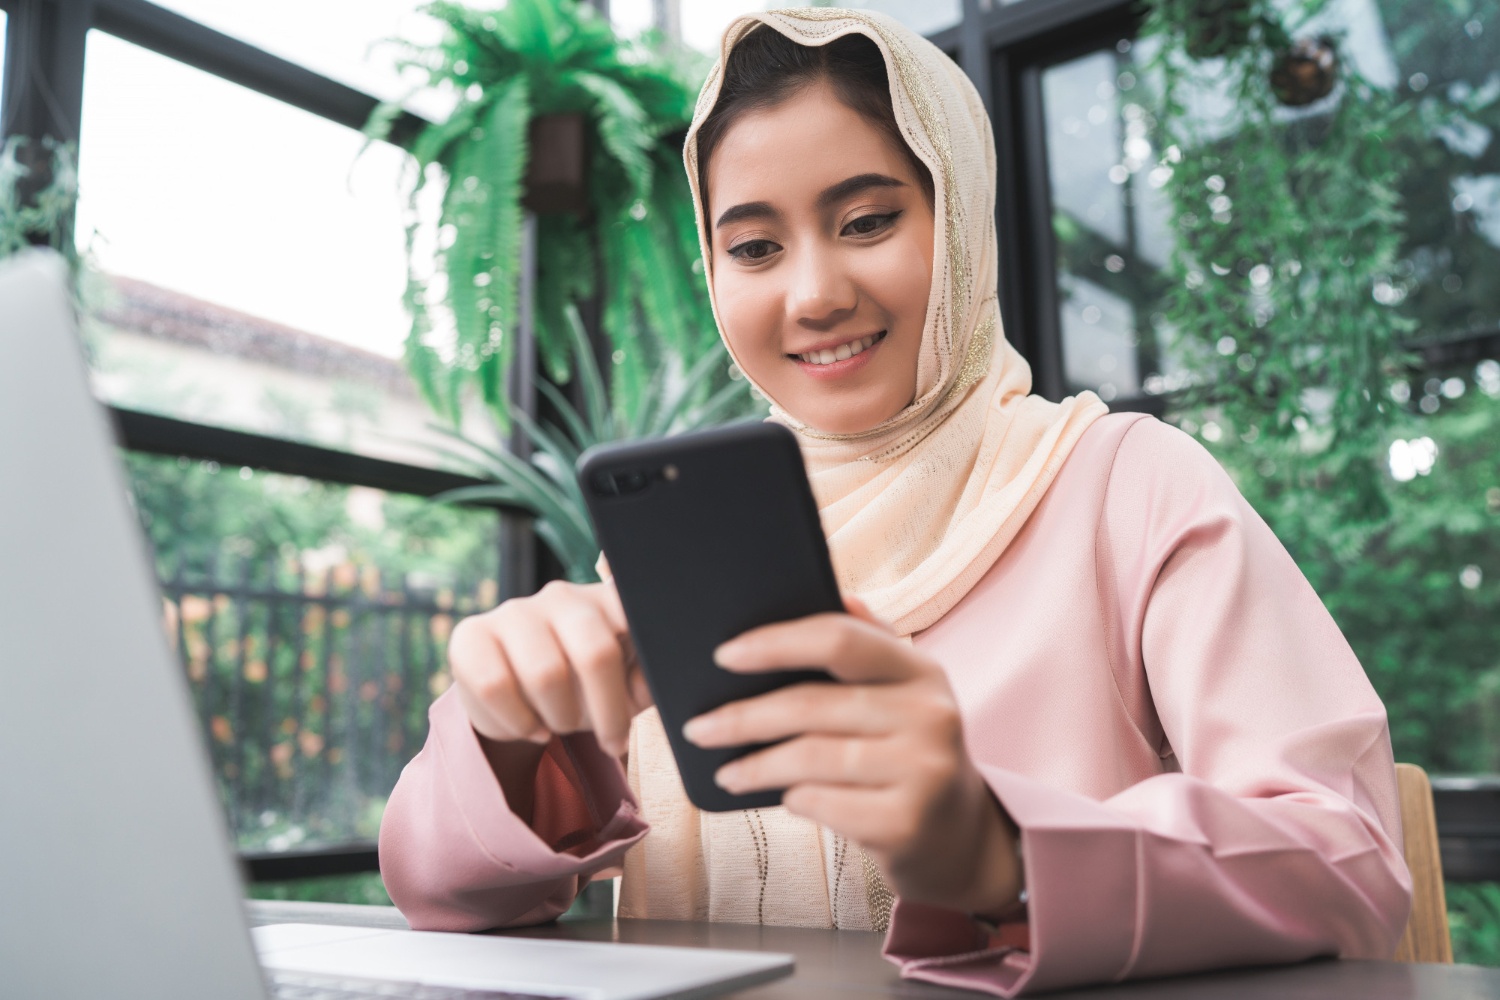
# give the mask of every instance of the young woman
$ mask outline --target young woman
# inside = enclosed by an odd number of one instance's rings
[[[401,776],[381,829],[382,870],[391,896],[416,928],[475,929],[546,921],[562,912],[588,880],[622,871],[621,915],[886,929],[888,954],[909,976],[1004,993],[1320,955],[1388,956],[1404,928],[1409,900],[1386,715],[1352,653],[1296,566],[1209,455],[1176,429],[1141,415],[1112,415],[1088,392],[1055,405],[1030,394],[1030,371],[998,328],[993,144],[981,100],[956,66],[927,42],[879,14],[812,8],[744,17],[728,29],[684,150],[716,318],[731,355],[800,439],[849,612],[759,628],[719,648],[719,664],[741,672],[820,664],[846,683],[799,686],[724,707],[689,723],[686,737],[703,746],[781,741],[720,771],[727,789],[787,788],[784,808],[708,815],[688,804],[632,652],[613,585],[553,585],[460,624],[451,641],[454,688],[433,704],[428,744]]]

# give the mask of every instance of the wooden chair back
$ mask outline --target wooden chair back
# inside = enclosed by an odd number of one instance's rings
[[[1431,784],[1424,770],[1416,765],[1397,763],[1396,768],[1404,838],[1404,854],[1413,880],[1413,904],[1408,924],[1394,958],[1404,962],[1453,963],[1453,958]]]

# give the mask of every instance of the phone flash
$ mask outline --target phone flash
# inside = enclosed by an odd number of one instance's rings
[[[673,464],[668,464],[663,469],[663,475],[666,480],[670,482],[676,481],[679,475],[679,471],[677,466]]]

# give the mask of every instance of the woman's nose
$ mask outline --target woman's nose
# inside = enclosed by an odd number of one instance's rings
[[[813,253],[806,256],[796,267],[788,298],[789,319],[800,324],[815,327],[834,323],[846,317],[858,304],[858,292],[855,283],[840,263],[836,254]]]

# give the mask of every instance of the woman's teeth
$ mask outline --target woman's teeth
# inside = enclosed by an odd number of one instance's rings
[[[838,348],[793,355],[801,361],[816,365],[826,365],[852,357],[862,352],[884,337],[886,333],[882,332],[865,338],[838,346]]]

